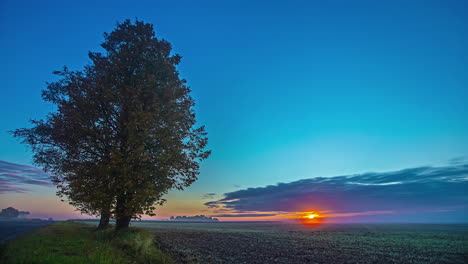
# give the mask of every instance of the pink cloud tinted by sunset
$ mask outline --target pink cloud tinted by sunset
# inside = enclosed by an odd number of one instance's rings
[[[50,180],[50,175],[46,173],[41,169],[30,166],[0,161],[0,194],[8,192],[14,192],[21,193],[28,192],[33,185],[40,186],[44,186],[49,187],[53,186]]]

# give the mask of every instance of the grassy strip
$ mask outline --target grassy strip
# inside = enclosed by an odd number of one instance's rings
[[[27,263],[55,263],[59,264],[76,263],[99,263],[103,264],[136,263],[173,263],[173,260],[158,249],[153,244],[153,236],[148,232],[141,229],[131,228],[125,231],[114,233],[112,229],[98,231],[94,231],[90,226],[67,221],[68,222],[59,222],[39,229],[32,233],[23,236],[4,245],[1,250],[0,263],[12,264]]]

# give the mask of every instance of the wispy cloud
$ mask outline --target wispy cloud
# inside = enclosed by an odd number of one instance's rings
[[[311,178],[288,183],[281,183],[264,187],[244,189],[224,194],[224,198],[204,203],[207,207],[215,209],[228,209],[234,212],[246,213],[253,212],[275,212],[283,213],[313,210],[329,211],[331,215],[338,217],[367,215],[390,214],[414,212],[431,212],[457,210],[466,210],[468,202],[468,165],[456,165],[444,167],[420,167],[391,172],[375,173],[368,173],[344,176]]]
[[[217,194],[215,193],[208,193],[204,194],[200,197],[203,199],[214,199],[214,196]]]
[[[213,217],[237,217],[235,218],[242,217],[249,217],[247,218],[256,217],[265,217],[274,216],[278,215],[274,213],[270,214],[259,214],[254,213],[250,214],[224,214],[210,215]]]
[[[467,162],[468,160],[468,158],[465,156],[458,156],[460,157],[456,157],[449,160],[449,164],[452,165],[461,165]]]
[[[50,179],[50,175],[46,173],[41,169],[25,165],[16,164],[3,161],[0,161],[0,194],[8,192],[12,192],[23,193],[28,192],[30,185],[48,186],[46,187],[52,186]]]

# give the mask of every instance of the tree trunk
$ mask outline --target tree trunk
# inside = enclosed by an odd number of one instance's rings
[[[109,207],[106,207],[101,210],[100,222],[98,228],[99,229],[104,229],[108,227],[111,215],[111,212]]]
[[[116,223],[115,231],[116,230],[117,231],[123,229],[128,228],[133,215],[131,209],[127,208],[127,204],[129,200],[129,196],[127,195],[125,196],[123,195],[117,198],[115,213]]]
[[[118,231],[129,227],[129,224],[131,220],[132,216],[121,216],[117,218],[116,219],[116,225],[115,230]]]

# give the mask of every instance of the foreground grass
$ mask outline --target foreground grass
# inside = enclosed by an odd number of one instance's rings
[[[67,221],[68,222],[59,222],[48,226],[9,242],[1,248],[1,252],[0,263],[9,263],[13,264],[20,263],[55,263],[59,264],[74,263],[98,263],[102,264],[137,263],[173,263],[172,259],[154,246],[151,234],[142,229],[131,228],[125,231],[114,233],[112,229],[96,231],[90,226]]]

